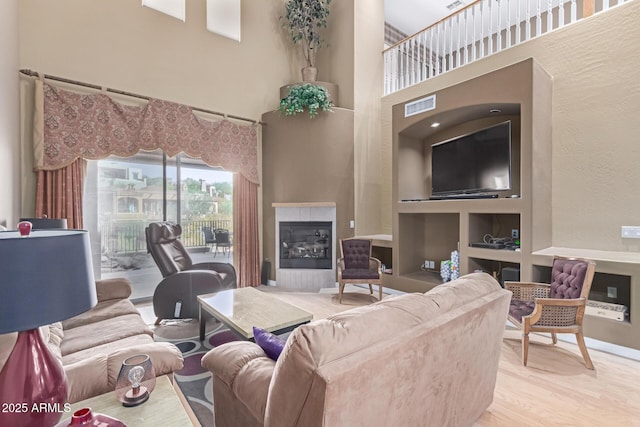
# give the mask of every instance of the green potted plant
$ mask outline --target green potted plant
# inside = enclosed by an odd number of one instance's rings
[[[289,0],[286,4],[284,18],[287,22],[286,26],[294,44],[301,43],[307,66],[302,69],[303,81],[315,81],[317,74],[317,70],[315,67],[315,62],[317,50],[321,47],[323,41],[320,35],[320,30],[327,27],[327,22],[329,14],[329,5],[332,0]]]
[[[307,83],[302,84],[291,87],[287,96],[281,100],[278,110],[286,115],[295,115],[302,112],[307,108],[311,118],[315,117],[319,111],[332,111],[331,107],[335,106],[329,98],[329,94],[323,86]]]

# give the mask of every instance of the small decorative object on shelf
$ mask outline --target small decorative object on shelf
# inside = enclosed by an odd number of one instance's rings
[[[125,424],[116,419],[100,413],[92,413],[91,408],[81,408],[73,413],[72,417],[57,424],[55,427],[89,426],[112,427],[125,427]]]
[[[154,370],[150,359],[148,355],[143,354],[130,357],[124,360],[117,379],[115,391],[118,400],[122,402],[123,406],[129,407],[138,405],[148,400],[150,394],[154,388],[156,380]]]
[[[307,108],[312,119],[318,114],[319,110],[332,112],[331,108],[335,104],[329,99],[329,95],[325,87],[314,84],[304,83],[291,87],[288,95],[280,101],[278,111],[288,116],[303,112]]]
[[[440,275],[443,281],[444,282],[448,282],[451,278],[451,261],[449,260],[442,260],[440,266]]]
[[[455,280],[459,278],[460,271],[460,256],[458,251],[456,250],[455,250],[451,252],[451,277],[450,275],[451,280]]]

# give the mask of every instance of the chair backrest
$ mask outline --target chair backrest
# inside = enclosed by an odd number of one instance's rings
[[[42,217],[43,218],[20,218],[20,221],[28,221],[32,223],[33,230],[48,229],[67,229],[67,219],[63,218],[59,219]]]
[[[211,227],[205,227],[201,227],[205,237],[205,243],[207,244],[216,242],[213,231],[212,231]]]
[[[371,240],[365,239],[356,239],[341,239],[340,243],[341,245],[341,255],[344,261],[345,269],[369,269],[369,259],[371,255]]]
[[[588,298],[595,271],[595,262],[590,260],[573,258],[555,257],[553,262],[550,292],[550,298],[569,299],[584,297]]]
[[[177,273],[186,269],[193,265],[191,258],[179,239],[182,229],[180,225],[169,222],[161,222],[159,223],[152,223],[145,229],[147,248],[164,277]]]
[[[229,235],[229,231],[225,229],[215,229],[214,231],[216,244],[220,245],[223,244],[229,244],[230,240]]]

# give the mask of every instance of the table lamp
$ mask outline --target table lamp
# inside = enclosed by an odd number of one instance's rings
[[[24,236],[18,231],[0,232],[0,334],[18,332],[16,343],[0,374],[0,402],[2,408],[15,409],[0,412],[0,426],[54,426],[62,416],[68,392],[67,378],[61,364],[49,350],[39,331],[39,327],[75,316],[93,307],[97,302],[88,231],[82,230],[38,230]]]

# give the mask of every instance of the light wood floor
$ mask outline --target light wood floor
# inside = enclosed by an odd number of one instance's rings
[[[542,335],[532,335],[527,368],[521,365],[520,331],[506,328],[493,403],[473,426],[519,427],[524,426],[580,426],[617,427],[640,426],[640,362],[601,351],[588,349],[595,368],[594,372],[586,368],[578,348],[575,344],[560,341],[552,346],[550,337]],[[322,294],[283,292],[272,288],[265,290],[286,301],[314,314],[314,318],[320,318],[361,305],[369,304],[378,299],[369,295],[368,290],[354,288],[346,290],[342,304],[337,303],[337,290]]]

